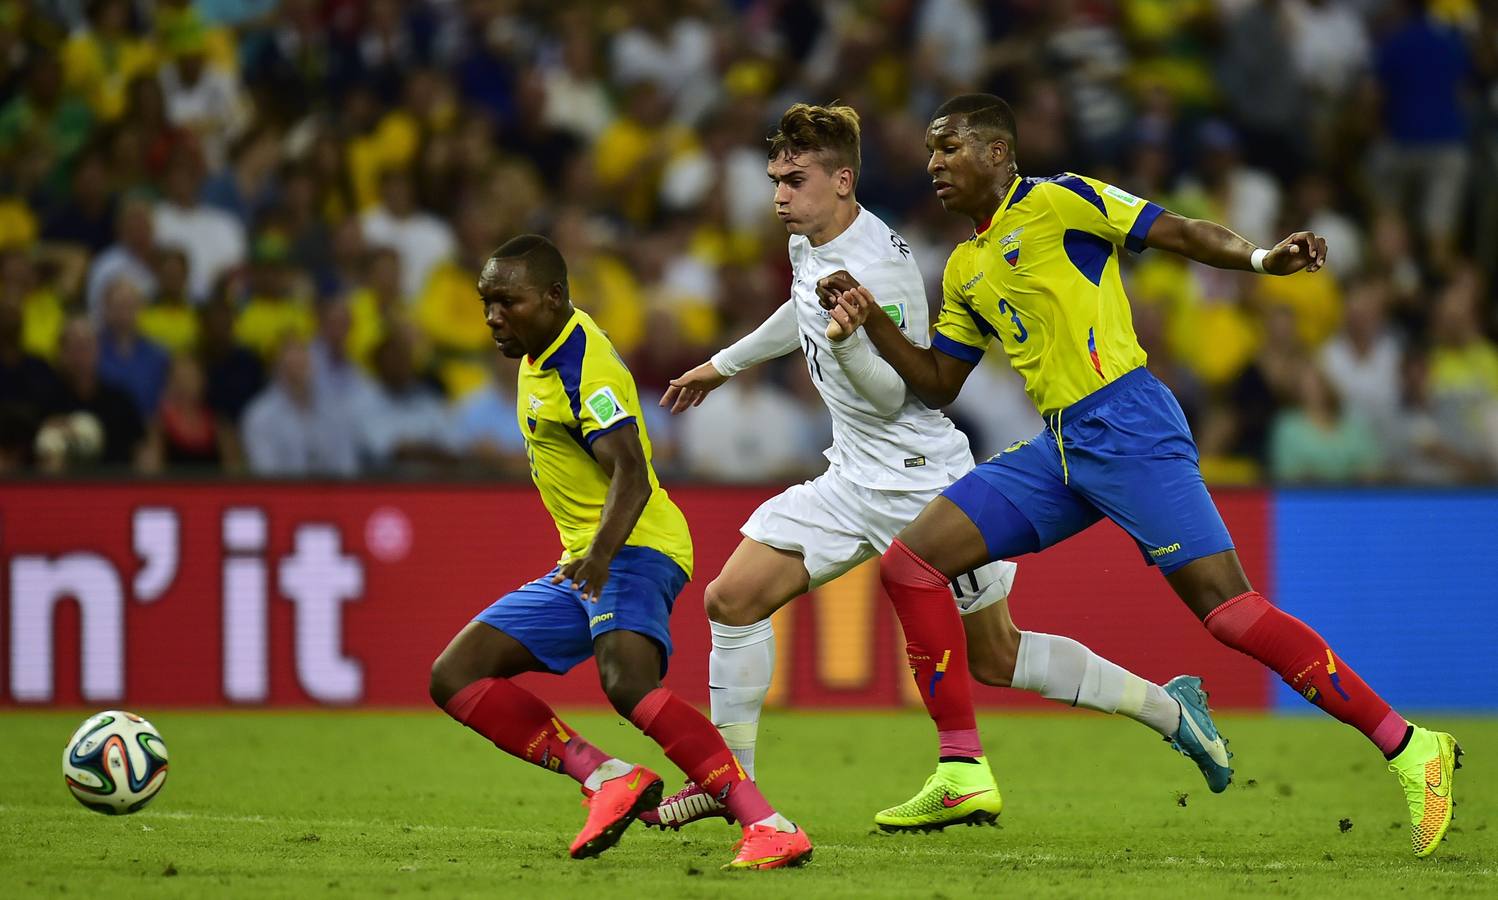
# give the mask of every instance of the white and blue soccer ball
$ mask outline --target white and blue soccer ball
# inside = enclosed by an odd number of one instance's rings
[[[100,813],[115,815],[134,813],[148,804],[161,790],[168,773],[168,752],[159,732],[145,719],[127,711],[109,710],[92,715],[71,735],[63,755],[63,775],[73,796],[86,807]]]

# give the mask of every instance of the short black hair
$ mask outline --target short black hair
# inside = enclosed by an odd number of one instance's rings
[[[566,263],[559,249],[546,237],[536,234],[522,234],[508,240],[491,254],[490,260],[518,260],[525,263],[527,276],[531,283],[544,291],[554,284],[561,284],[564,297],[568,296],[568,277]]]
[[[943,103],[933,114],[932,119],[958,115],[962,116],[969,125],[987,132],[996,132],[1007,138],[1011,143],[1018,142],[1017,126],[1013,110],[1005,100],[993,94],[981,93],[970,93],[955,96]]]

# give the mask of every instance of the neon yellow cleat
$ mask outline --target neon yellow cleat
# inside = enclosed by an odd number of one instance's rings
[[[1430,731],[1416,726],[1405,749],[1390,762],[1388,768],[1398,776],[1409,807],[1412,828],[1411,835],[1414,852],[1417,857],[1429,856],[1445,837],[1451,822],[1453,805],[1451,785],[1454,770],[1461,767],[1462,751],[1451,734]]]
[[[941,830],[951,825],[995,824],[1002,807],[1002,799],[985,757],[979,757],[976,763],[943,762],[938,764],[936,772],[928,778],[920,792],[906,802],[875,814],[875,822],[884,832]]]

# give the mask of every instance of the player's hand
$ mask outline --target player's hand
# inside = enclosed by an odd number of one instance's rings
[[[669,386],[659,402],[659,406],[669,408],[672,414],[678,414],[689,408],[700,405],[707,394],[727,381],[728,377],[720,374],[710,361],[700,365],[669,382]]]
[[[831,310],[835,304],[837,294],[859,287],[859,283],[852,275],[845,270],[839,270],[818,280],[817,287],[817,294],[820,305],[825,309]]]
[[[1277,275],[1288,275],[1300,271],[1315,272],[1325,264],[1327,253],[1327,245],[1325,239],[1312,232],[1305,231],[1294,233],[1275,245],[1263,259],[1263,265],[1267,273]]]
[[[875,305],[871,292],[867,288],[860,286],[854,289],[838,293],[834,299],[834,305],[830,309],[830,320],[825,334],[830,341],[839,342],[852,335],[866,321],[870,311]]]
[[[590,602],[597,602],[609,577],[609,561],[595,558],[591,553],[568,561],[551,579],[552,584],[559,584],[569,580],[579,595]]]

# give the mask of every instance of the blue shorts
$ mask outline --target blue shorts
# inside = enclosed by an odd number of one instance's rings
[[[596,602],[585,601],[569,582],[552,584],[550,580],[560,567],[502,597],[474,618],[518,640],[550,671],[560,675],[594,655],[593,640],[610,631],[624,630],[643,634],[659,645],[662,655],[661,672],[664,676],[672,649],[668,621],[675,599],[689,579],[683,568],[663,553],[648,547],[625,546],[614,556],[602,594]]]
[[[1177,400],[1165,385],[1141,366],[1047,419],[1047,427],[1037,437],[1009,448],[981,464],[943,493],[981,529],[992,560],[1050,547],[1107,516],[1136,540],[1146,561],[1168,574],[1194,560],[1234,548],[1232,541],[1202,479],[1197,449]]]

